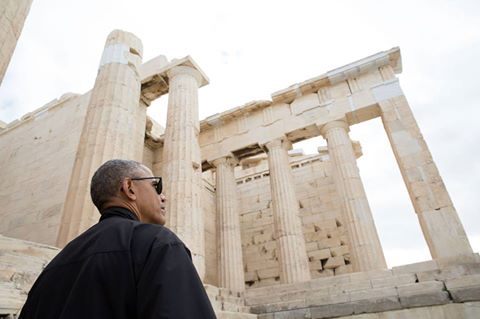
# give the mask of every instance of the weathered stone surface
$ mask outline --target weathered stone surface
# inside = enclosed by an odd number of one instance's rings
[[[217,318],[218,319],[256,319],[258,315],[245,313],[234,312],[222,311],[218,311],[220,312],[216,312]]]
[[[32,0],[5,0],[0,3],[0,12],[2,13],[0,16],[0,39],[2,39],[2,43],[0,46],[0,84],[1,84],[14,51],[24,25],[27,16],[29,12]]]
[[[421,272],[434,271],[439,269],[438,265],[435,260],[429,260],[431,261],[426,261],[417,263],[394,267],[392,269],[393,274],[396,275],[408,273],[408,274]]]
[[[445,284],[447,289],[455,302],[477,301],[480,300],[480,275],[470,275],[464,277],[453,279],[447,280]]]
[[[58,248],[31,242],[6,237],[0,235],[0,314],[15,314],[23,305],[26,299],[29,290],[40,273],[55,255],[59,252]]]
[[[407,284],[411,284],[415,283],[416,279],[416,278],[415,274],[401,274],[403,275],[398,275],[390,277],[382,278],[371,279],[372,286],[375,287],[394,287],[403,285]]]
[[[406,308],[413,307],[435,305],[448,303],[450,300],[448,293],[445,289],[443,282],[431,281],[433,282],[425,282],[399,286],[398,285],[397,289],[402,306]]]
[[[324,266],[325,269],[334,269],[339,267],[345,265],[345,261],[342,255],[338,257],[330,257],[327,261]]]
[[[327,318],[350,315],[354,313],[354,307],[352,303],[339,303],[337,304],[329,304],[315,307],[311,307],[311,318],[314,319]]]
[[[367,313],[380,312],[401,309],[402,307],[398,298],[398,296],[387,296],[383,297],[378,297],[360,300],[355,301],[351,303],[353,306],[353,310],[355,314]]]
[[[452,265],[435,270],[418,272],[415,274],[420,282],[425,281],[434,281],[432,280],[443,281],[448,280],[470,275],[480,274],[480,268],[477,263],[469,263],[465,264],[461,263],[463,264]]]

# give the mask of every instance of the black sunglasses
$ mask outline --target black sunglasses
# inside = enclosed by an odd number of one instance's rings
[[[159,196],[162,192],[163,187],[162,184],[162,178],[160,177],[143,177],[139,178],[131,178],[131,180],[140,180],[157,179],[158,181],[154,186],[155,189],[158,195],[159,193]]]

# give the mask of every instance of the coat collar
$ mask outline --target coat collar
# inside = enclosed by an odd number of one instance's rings
[[[105,220],[105,219],[116,216],[119,217],[138,221],[138,219],[136,215],[132,212],[126,208],[122,207],[109,207],[101,212],[101,216],[99,221]]]

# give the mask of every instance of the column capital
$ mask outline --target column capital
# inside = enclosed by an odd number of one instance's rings
[[[325,137],[326,133],[330,130],[334,128],[342,128],[349,132],[349,130],[350,132],[348,123],[344,120],[336,120],[329,122],[324,125],[320,127],[320,131],[321,135]]]
[[[234,167],[240,162],[233,156],[224,156],[211,161],[211,163],[214,167],[218,167],[220,165],[228,165]]]
[[[167,71],[167,76],[171,79],[172,79],[178,75],[188,75],[194,78],[197,82],[198,86],[202,85],[203,78],[202,74],[199,71],[192,67],[186,66],[176,66]]]
[[[288,151],[288,150],[292,149],[292,143],[285,137],[280,137],[282,138],[277,138],[272,140],[268,142],[263,145],[267,152],[272,149],[282,148]]]

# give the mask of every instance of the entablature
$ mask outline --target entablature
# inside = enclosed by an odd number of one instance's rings
[[[185,66],[190,67],[199,72],[201,79],[199,87],[205,86],[209,83],[209,79],[193,59],[189,56],[179,59],[174,59],[170,62],[162,55],[148,61],[140,66],[139,72],[141,79],[141,100],[148,106],[154,100],[165,94],[167,94],[169,89],[168,82],[168,71],[179,66]]]
[[[204,170],[212,168],[211,162],[219,157],[232,156],[240,160],[263,153],[265,144],[277,138],[285,138],[294,143],[320,135],[320,128],[327,123],[336,120],[345,120],[350,126],[380,116],[378,102],[403,94],[395,74],[401,72],[401,60],[399,48],[393,48],[336,69],[316,78],[308,80],[284,90],[272,94],[273,101],[254,101],[218,114],[213,115],[201,121],[199,138],[202,157],[202,166]],[[157,146],[163,145],[163,135],[157,138]],[[296,92],[293,101],[289,96]]]

